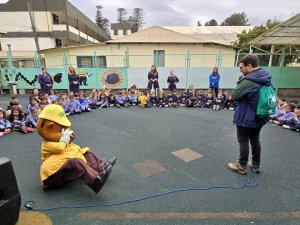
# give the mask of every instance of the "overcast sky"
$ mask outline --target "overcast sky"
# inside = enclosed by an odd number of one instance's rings
[[[133,8],[142,8],[145,13],[145,26],[159,25],[164,26],[196,26],[199,19],[204,26],[204,23],[212,19],[216,19],[219,24],[232,14],[236,12],[240,13],[244,11],[246,13],[251,25],[259,25],[266,22],[269,18],[283,21],[300,12],[300,4],[299,0],[252,0],[248,1],[238,0],[68,0],[86,15],[93,21],[95,20],[96,7],[94,6],[101,4],[104,8],[102,11],[104,16],[112,23],[115,23],[117,19],[117,8],[126,8],[130,15]],[[6,0],[0,0],[0,4],[8,1]]]
[[[240,13],[243,11],[246,13],[251,25],[259,25],[266,22],[269,18],[273,19],[276,18],[283,21],[300,12],[300,4],[299,0],[252,0],[248,1],[236,0],[70,0],[70,2],[78,8],[92,20],[94,21],[96,9],[96,5],[100,4],[104,7],[102,11],[104,16],[112,23],[115,23],[117,19],[117,8],[125,8],[131,14],[133,8],[142,8],[146,14],[145,17],[145,25],[148,26],[156,25],[167,26],[196,26],[199,19],[204,26],[204,23],[212,19],[216,19],[219,24],[232,14],[236,12]]]

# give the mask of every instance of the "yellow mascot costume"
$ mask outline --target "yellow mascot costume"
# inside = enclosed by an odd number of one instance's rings
[[[38,133],[43,139],[41,150],[41,158],[42,162],[40,170],[40,175],[43,189],[59,187],[73,180],[79,179],[83,179],[86,185],[90,187],[96,194],[101,190],[111,173],[112,169],[116,162],[116,157],[114,157],[110,160],[105,162],[100,159],[87,148],[83,148],[73,143],[74,137],[74,132],[70,129],[71,123],[66,116],[62,107],[55,104],[53,104],[45,107],[39,117],[37,124],[37,129]]]

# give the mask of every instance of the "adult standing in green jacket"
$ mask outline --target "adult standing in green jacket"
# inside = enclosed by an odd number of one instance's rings
[[[256,115],[259,93],[261,86],[271,85],[271,75],[265,70],[261,68],[258,68],[258,58],[254,55],[246,55],[240,59],[239,63],[240,71],[244,75],[243,79],[239,80],[236,88],[232,92],[233,100],[239,102],[235,112],[233,122],[237,128],[237,137],[239,145],[239,150],[240,154],[239,159],[236,163],[228,163],[228,169],[244,174],[247,174],[247,165],[254,170],[258,170],[261,162],[261,155],[260,132],[262,128],[268,120],[268,117],[262,118],[258,118]],[[249,143],[250,141],[252,152],[252,160],[248,164],[249,148]]]

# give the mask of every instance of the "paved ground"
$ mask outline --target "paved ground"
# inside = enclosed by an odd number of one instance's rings
[[[238,147],[234,128],[232,121],[233,111],[213,111],[205,109],[169,108],[164,109],[158,108],[143,109],[136,107],[130,108],[96,110],[82,115],[69,117],[76,135],[76,143],[82,146],[89,146],[99,156],[105,159],[118,155],[118,161],[108,182],[97,196],[79,180],[57,190],[43,191],[40,186],[39,174],[41,138],[36,133],[25,135],[14,133],[0,139],[0,155],[8,157],[12,160],[22,199],[22,204],[29,200],[35,201],[36,207],[43,208],[65,205],[79,205],[111,203],[137,198],[168,191],[175,188],[188,188],[218,186],[241,186],[244,176],[229,171],[226,167],[226,163],[238,159]],[[299,162],[299,134],[273,125],[267,124],[262,131],[262,173],[258,175],[259,183],[257,187],[236,190],[218,189],[177,193],[162,197],[118,206],[77,209],[65,209],[48,211],[40,213],[26,211],[22,206],[19,224],[53,224],[57,225],[66,224],[158,224],[257,224],[288,224],[293,225],[300,224],[300,185],[298,168]],[[186,162],[174,155],[174,150],[191,149],[185,155],[190,156],[187,160],[196,159]],[[6,106],[10,96],[0,96],[0,106]],[[27,104],[27,95],[19,100],[23,105]],[[254,182],[250,173],[247,178]]]

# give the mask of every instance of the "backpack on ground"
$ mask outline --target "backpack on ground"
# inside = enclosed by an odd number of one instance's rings
[[[269,86],[262,86],[259,91],[259,95],[257,107],[256,112],[256,116],[260,118],[268,117],[273,114],[275,113],[275,111],[277,104],[277,97],[273,89],[273,86],[271,85],[267,85]]]

